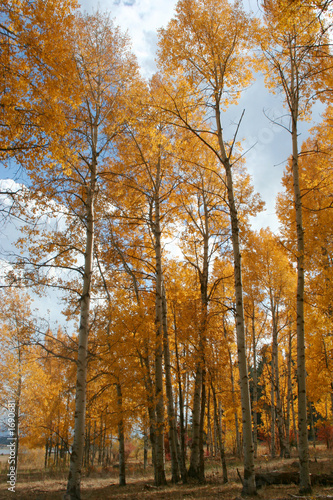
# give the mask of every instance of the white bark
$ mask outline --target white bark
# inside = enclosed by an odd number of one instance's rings
[[[118,417],[118,428],[119,450],[119,486],[126,486],[126,479],[125,456],[125,441],[124,428],[123,409],[123,405],[122,390],[121,385],[118,381],[116,385],[117,395],[117,403],[119,416]]]
[[[94,165],[93,173],[90,185],[87,190],[87,198],[86,207],[87,211],[86,222],[86,243],[84,267],[83,287],[81,296],[80,323],[78,343],[77,372],[75,410],[74,439],[70,461],[70,467],[67,488],[67,497],[71,500],[76,500],[81,498],[80,493],[81,473],[83,454],[85,431],[86,391],[87,379],[87,354],[89,327],[90,297],[93,258],[94,238],[94,207],[96,176],[96,165]]]
[[[155,364],[155,386],[156,408],[156,428],[155,435],[156,441],[155,464],[155,484],[158,486],[166,484],[164,454],[164,409],[163,386],[163,368],[162,364],[163,356],[163,329],[162,320],[163,316],[162,293],[161,239],[160,212],[159,197],[156,193],[154,201],[154,207],[155,211],[153,225],[153,230],[155,237],[156,276],[156,318],[155,322],[156,326]],[[156,180],[156,184],[159,185],[160,181],[158,171]]]
[[[256,490],[254,466],[254,451],[252,431],[252,421],[250,397],[245,338],[242,282],[241,271],[241,256],[239,238],[239,224],[234,195],[232,174],[230,161],[226,153],[224,145],[220,115],[219,105],[217,101],[215,108],[217,131],[219,143],[221,159],[225,168],[229,210],[230,216],[233,252],[234,268],[234,276],[236,307],[236,325],[239,373],[240,377],[241,402],[242,408],[243,441],[244,459],[244,471],[243,494],[254,494]]]
[[[174,408],[173,389],[171,371],[171,367],[169,343],[167,320],[167,305],[165,291],[163,281],[162,283],[162,306],[163,316],[162,320],[163,326],[163,351],[164,355],[165,377],[166,384],[167,406],[169,429],[169,438],[171,458],[172,480],[173,483],[178,483],[180,479],[179,472],[180,451],[177,434],[175,410]]]
[[[258,440],[257,409],[256,410],[258,399],[258,384],[257,361],[257,352],[256,348],[257,346],[256,342],[255,327],[255,304],[253,300],[252,324],[252,329],[253,359],[253,401],[254,405],[253,414],[253,430],[254,452],[254,457],[258,456],[257,455]]]
[[[299,445],[300,475],[300,493],[307,493],[311,491],[311,486],[309,466],[308,434],[307,427],[307,409],[306,386],[305,347],[304,320],[304,234],[302,216],[302,200],[299,181],[298,158],[297,131],[297,110],[294,110],[292,118],[292,136],[293,154],[292,163],[295,211],[296,215],[297,245],[297,304],[296,308],[297,316],[297,371],[298,393],[298,423]]]

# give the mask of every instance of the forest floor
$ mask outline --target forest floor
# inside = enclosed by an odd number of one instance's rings
[[[96,469],[82,479],[82,500],[100,500],[117,499],[122,500],[147,499],[151,500],[206,499],[240,500],[242,486],[238,476],[237,469],[242,473],[242,463],[229,456],[227,463],[229,480],[228,484],[223,484],[219,461],[211,459],[206,461],[206,484],[200,484],[194,481],[184,485],[172,485],[156,488],[153,484],[153,472],[150,466],[145,472],[139,464],[129,463],[127,469],[127,484],[124,488],[117,485],[118,469],[110,467],[107,471]],[[2,467],[0,474],[0,500],[11,498],[21,500],[61,500],[66,488],[66,472],[61,472],[54,470],[47,471],[29,468],[21,469],[14,493],[7,490],[6,469]],[[258,490],[258,497],[250,497],[260,500],[324,499],[328,498],[333,499],[333,486],[314,486],[312,495],[306,496],[299,496],[297,485],[277,485],[265,486]],[[271,460],[268,456],[262,455],[256,459],[255,467],[257,473],[276,471],[298,472],[298,464],[295,453],[292,458],[283,460],[277,459]],[[311,449],[310,470],[312,474],[333,474],[333,455],[320,446],[315,450]],[[1,456],[3,464],[5,467],[6,456]]]

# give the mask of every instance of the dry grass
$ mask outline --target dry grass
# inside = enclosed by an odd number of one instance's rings
[[[90,473],[89,477],[84,477],[82,481],[82,500],[97,500],[120,499],[126,500],[143,499],[155,500],[160,499],[168,500],[187,499],[213,499],[232,500],[239,499],[241,495],[241,484],[237,475],[237,469],[243,470],[240,462],[230,457],[228,463],[229,483],[223,486],[220,467],[219,461],[211,460],[207,462],[206,484],[202,485],[192,482],[186,485],[170,485],[156,489],[153,485],[153,472],[151,467],[146,471],[139,465],[129,463],[127,473],[127,486],[119,487],[117,483],[119,473],[115,467],[108,470],[96,470]],[[23,500],[60,500],[65,492],[67,471],[47,471],[27,467],[22,469],[19,476],[15,494],[7,490],[5,472],[2,468],[0,490],[0,500],[12,498]],[[298,496],[298,487],[294,485],[281,485],[261,488],[256,498],[261,500],[286,499],[291,500],[293,495]],[[265,454],[265,450],[261,450],[261,454],[256,461],[256,471],[285,470],[297,469],[297,461],[296,456],[288,460],[270,460]],[[311,449],[311,471],[315,473],[333,473],[333,463],[332,456],[322,447],[317,447],[316,454]],[[315,487],[311,499],[333,495],[333,487]],[[34,465],[34,460],[30,464]]]

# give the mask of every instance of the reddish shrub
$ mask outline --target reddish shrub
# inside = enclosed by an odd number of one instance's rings
[[[331,449],[333,442],[333,428],[332,424],[325,420],[317,424],[317,436],[318,440],[319,440],[326,443],[327,449]]]

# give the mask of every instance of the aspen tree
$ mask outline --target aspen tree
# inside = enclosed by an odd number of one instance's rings
[[[308,272],[305,284],[305,294],[307,298],[305,308],[305,316],[306,336],[309,347],[309,355],[306,361],[307,366],[309,399],[318,409],[321,404],[322,398],[328,395],[332,402],[332,377],[330,368],[331,364],[331,338],[329,334],[331,321],[332,309],[332,200],[331,196],[333,180],[332,163],[332,141],[331,132],[332,108],[328,106],[322,123],[312,129],[311,137],[303,143],[299,160],[299,174],[303,205],[303,223],[306,236],[305,243],[305,267]],[[290,162],[283,177],[284,192],[279,194],[277,206],[284,243],[294,254],[296,250],[295,218],[290,201],[293,191],[291,164]]]
[[[262,302],[271,318],[272,336],[271,381],[272,393],[271,397],[272,415],[272,435],[277,424],[280,447],[280,455],[288,457],[289,453],[289,447],[286,440],[290,437],[285,435],[284,429],[282,401],[280,384],[279,353],[279,345],[281,342],[281,335],[288,322],[286,319],[286,309],[289,305],[289,299],[294,292],[294,274],[285,251],[278,241],[270,231],[261,229],[258,234],[253,234],[249,240],[248,245],[249,247],[246,252],[246,260],[248,272],[251,269],[250,275],[259,288],[262,295]]]
[[[299,457],[300,463],[300,491],[304,493],[312,491],[309,470],[309,460],[307,426],[306,378],[305,357],[304,316],[304,258],[305,242],[303,220],[303,206],[299,175],[298,125],[300,120],[305,119],[309,115],[311,99],[318,91],[325,75],[328,59],[327,26],[317,15],[316,8],[312,5],[304,4],[300,1],[292,2],[288,0],[265,0],[262,5],[264,12],[264,29],[260,34],[260,42],[263,54],[267,64],[267,81],[270,87],[280,87],[283,91],[291,122],[289,131],[291,135],[293,188],[297,241],[297,356],[298,400]]]
[[[250,396],[246,354],[241,269],[241,258],[239,232],[239,220],[235,200],[232,170],[235,139],[226,145],[222,123],[222,112],[228,104],[237,100],[240,88],[245,86],[251,78],[251,73],[246,62],[246,49],[249,44],[249,21],[238,3],[231,5],[226,1],[180,0],[176,7],[176,17],[169,22],[168,28],[160,30],[159,61],[161,69],[171,75],[178,75],[178,91],[171,86],[177,79],[170,79],[169,88],[165,88],[165,92],[170,102],[163,107],[168,108],[170,118],[175,124],[191,131],[205,146],[212,150],[225,169],[228,205],[230,217],[234,262],[234,272],[236,303],[236,324],[242,405],[244,456],[244,477],[243,492],[248,495],[256,491],[254,467]],[[204,115],[210,114],[212,128],[197,129],[192,120],[195,111]]]
[[[59,226],[57,222],[54,229],[44,225],[26,226],[24,230],[27,236],[20,241],[21,248],[30,255],[20,263],[27,269],[24,277],[37,286],[51,285],[68,291],[70,308],[78,297],[80,305],[77,366],[76,403],[74,437],[67,490],[67,496],[72,499],[80,498],[80,485],[85,429],[85,422],[88,338],[90,329],[90,312],[93,293],[92,285],[96,223],[99,218],[97,199],[102,198],[101,179],[110,151],[115,151],[114,139],[123,129],[126,118],[126,102],[132,80],[138,78],[137,63],[128,48],[128,40],[107,16],[98,13],[90,16],[77,16],[75,24],[68,36],[67,52],[75,68],[71,75],[72,101],[59,101],[58,105],[63,119],[61,129],[57,128],[51,136],[47,150],[36,164],[36,158],[31,155],[22,155],[20,161],[30,177],[32,186],[24,192],[26,206],[33,206],[29,214],[34,221],[49,214],[51,218],[62,217],[65,224]],[[68,271],[64,277],[50,276],[47,271],[56,268]]]
[[[196,142],[196,148],[192,153],[196,158],[195,165],[190,165],[190,172],[184,175],[184,185],[181,195],[185,223],[185,228],[181,237],[181,245],[186,261],[194,268],[197,275],[200,292],[200,310],[198,330],[198,341],[192,415],[192,442],[189,475],[204,480],[204,466],[203,447],[204,413],[202,409],[206,404],[206,377],[207,373],[206,358],[207,335],[209,323],[209,304],[213,297],[219,278],[211,282],[209,269],[217,255],[223,251],[223,247],[228,238],[228,231],[227,218],[219,202],[225,196],[225,187],[223,183],[217,183],[214,173],[216,166],[214,156],[206,150],[201,152],[200,143]]]
[[[132,165],[132,169],[125,169],[121,174],[124,183],[137,199],[136,205],[132,207],[126,198],[122,199],[123,212],[127,218],[137,222],[146,236],[147,254],[147,263],[149,267],[154,269],[154,281],[156,306],[155,385],[156,410],[155,448],[154,469],[156,485],[165,484],[164,449],[164,408],[163,385],[163,360],[164,358],[166,394],[172,470],[172,482],[179,482],[179,450],[174,409],[167,317],[167,307],[163,271],[164,263],[162,237],[167,233],[170,222],[171,198],[177,179],[175,172],[175,163],[172,157],[172,151],[175,141],[173,132],[164,122],[162,113],[156,111],[150,104],[154,95],[159,92],[159,84],[152,79],[150,92],[145,97],[147,101],[140,104],[143,108],[142,115],[136,123],[129,124],[127,128],[127,140],[122,142],[119,146],[119,154],[121,158],[121,169],[128,161]]]

